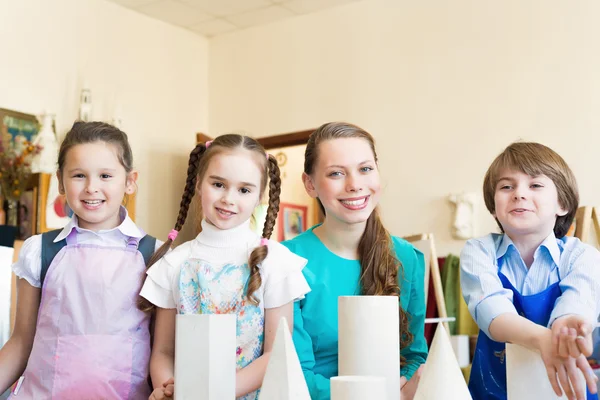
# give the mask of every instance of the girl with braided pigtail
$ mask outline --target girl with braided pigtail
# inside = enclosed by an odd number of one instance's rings
[[[246,400],[257,399],[272,347],[278,323],[281,317],[286,317],[292,330],[294,301],[303,297],[310,290],[302,273],[306,260],[292,253],[279,243],[269,240],[278,214],[281,179],[276,159],[267,153],[258,142],[247,136],[228,134],[198,146],[191,152],[185,187],[176,224],[165,243],[153,256],[141,294],[143,309],[157,308],[150,369],[154,391],[150,399],[172,398],[175,389],[174,374],[175,315],[200,313],[237,314],[237,352],[236,397]],[[201,233],[194,239],[169,252],[172,242],[185,222],[191,201],[196,193],[199,197],[203,216]],[[268,184],[269,190],[268,211],[261,238],[250,229],[250,219]]]

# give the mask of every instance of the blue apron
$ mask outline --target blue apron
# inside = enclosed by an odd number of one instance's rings
[[[474,358],[470,375],[469,390],[474,400],[507,400],[505,356],[505,344],[491,340],[485,333],[480,330],[478,337]],[[513,303],[519,315],[539,325],[547,326],[556,301],[562,293],[559,285],[560,280],[541,292],[534,295],[522,296],[503,274],[498,272],[504,288],[513,291]],[[592,394],[587,390],[587,400],[598,400],[598,394]]]

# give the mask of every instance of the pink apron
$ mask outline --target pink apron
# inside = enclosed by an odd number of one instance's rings
[[[67,245],[60,250],[51,263],[43,286],[33,347],[18,391],[9,398],[16,399],[147,399],[151,393],[147,380],[150,351],[149,316],[136,308],[138,295],[146,268],[142,254],[137,249],[140,239],[130,238],[126,249],[83,244],[77,244],[77,233],[74,228],[67,238]]]

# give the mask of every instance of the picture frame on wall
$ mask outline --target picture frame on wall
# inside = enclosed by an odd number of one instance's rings
[[[22,154],[29,142],[34,142],[40,130],[40,126],[37,116],[17,111],[0,108],[0,133],[1,145],[3,153],[8,159],[5,164],[3,159],[3,168],[8,168],[8,171],[3,179],[15,179],[14,183],[2,182],[5,189],[22,192],[18,200],[16,212],[17,216],[16,223],[18,230],[17,239],[24,240],[37,233],[37,224],[38,178],[36,174],[28,175],[20,175],[27,169],[11,163],[20,159],[19,163],[24,163],[23,158],[18,159],[17,155]],[[8,206],[5,201],[7,197],[5,193],[0,193],[1,198],[0,205],[7,215]],[[15,176],[18,167],[18,178],[27,177],[20,179],[21,183],[17,183]],[[5,219],[4,223],[9,223]]]
[[[0,108],[0,130],[2,134],[9,134],[13,139],[18,136],[22,136],[32,143],[39,132],[40,127],[37,116],[7,109]]]
[[[308,207],[303,205],[287,203],[280,203],[277,225],[278,225],[278,241],[283,241],[292,239],[302,233],[306,231],[307,227]]]

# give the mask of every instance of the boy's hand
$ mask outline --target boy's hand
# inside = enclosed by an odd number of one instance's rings
[[[597,389],[596,383],[597,379],[585,356],[581,355],[576,358],[568,357],[565,361],[564,369],[559,370],[559,376],[563,389],[567,383],[563,382],[570,382],[571,386],[574,391],[573,397],[568,396],[569,399],[586,399],[586,383],[591,393],[595,393]],[[583,378],[579,372],[579,371],[583,372]]]
[[[552,338],[556,353],[563,358],[570,357],[577,358],[582,354],[588,358],[593,352],[592,336],[591,335],[593,328],[591,324],[584,318],[578,315],[566,315],[555,320],[552,325]]]
[[[574,372],[573,365],[569,365],[569,361],[574,364],[575,360],[571,358],[564,359],[557,354],[553,342],[553,336],[551,331],[546,329],[543,335],[539,337],[538,344],[538,348],[541,354],[542,359],[546,369],[548,377],[553,389],[557,396],[562,396],[563,392],[569,400],[576,400],[575,393],[585,393],[585,384],[575,377]],[[574,393],[572,388],[576,389]]]
[[[583,355],[581,355],[575,359],[571,358],[569,359],[574,361],[575,367],[572,372],[579,370],[583,373],[584,380],[591,394],[597,393],[597,384],[598,378],[589,364],[588,359]],[[581,398],[586,399],[585,387]],[[569,371],[569,367],[566,368],[570,376],[573,373]]]
[[[586,357],[582,354],[575,358],[571,357],[564,358],[556,354],[555,347],[553,343],[553,336],[551,331],[546,330],[548,333],[539,338],[539,348],[549,379],[554,391],[558,396],[562,396],[561,387],[565,395],[569,400],[582,399],[586,399],[586,393],[585,388],[586,384],[592,394],[597,393],[597,387],[596,383],[598,379],[590,366]],[[585,379],[581,379],[578,369],[582,372]]]

